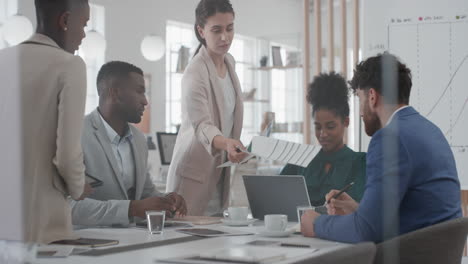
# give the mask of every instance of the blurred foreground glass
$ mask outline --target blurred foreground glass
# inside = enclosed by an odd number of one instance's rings
[[[0,263],[18,264],[31,263],[36,262],[37,245],[33,243],[25,243],[17,241],[4,241],[0,240]]]
[[[301,221],[302,215],[306,213],[308,210],[312,210],[315,211],[315,207],[313,206],[307,205],[303,205],[305,206],[297,206],[297,211],[299,226],[301,226]]]

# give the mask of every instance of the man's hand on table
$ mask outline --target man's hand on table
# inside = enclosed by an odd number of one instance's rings
[[[306,237],[315,237],[314,227],[314,223],[316,219],[321,215],[319,214],[313,210],[308,210],[302,215],[301,220],[301,233]]]
[[[345,215],[350,214],[356,211],[359,205],[354,199],[345,192],[340,195],[340,196],[336,198],[331,198],[336,194],[340,192],[341,191],[335,190],[331,190],[326,196],[326,201],[330,201],[331,202],[327,204],[327,213],[330,215]]]
[[[141,200],[134,200],[130,201],[129,212],[130,217],[135,217],[146,218],[146,211],[154,210],[161,211],[166,211],[166,215],[172,215],[172,212],[175,212],[177,208],[176,207],[172,199],[168,197],[159,197],[153,196],[155,197],[149,197],[145,199]]]
[[[177,218],[185,216],[187,213],[187,208],[185,200],[182,196],[174,192],[168,194],[166,196],[164,196],[172,201],[174,206],[175,206],[175,210],[172,212],[172,216]]]

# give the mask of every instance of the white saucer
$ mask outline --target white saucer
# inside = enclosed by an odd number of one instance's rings
[[[284,231],[272,231],[266,230],[264,227],[258,230],[257,230],[259,235],[261,236],[270,237],[287,237],[294,233],[296,231],[293,229],[287,229]]]
[[[222,223],[229,226],[248,226],[258,220],[254,218],[255,219],[239,220],[221,219]]]

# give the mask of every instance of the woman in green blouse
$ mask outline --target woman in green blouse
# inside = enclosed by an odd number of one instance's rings
[[[282,170],[281,175],[303,175],[306,182],[311,204],[315,206],[323,205],[325,201],[325,195],[332,189],[341,189],[351,182],[355,183],[347,192],[352,198],[358,202],[361,200],[364,190],[366,179],[366,154],[362,152],[356,152],[352,150],[344,144],[344,136],[345,130],[349,125],[349,91],[345,79],[337,73],[332,72],[328,74],[321,74],[314,79],[308,90],[307,100],[312,106],[315,129],[315,134],[322,149],[306,168],[301,167],[289,164]]]

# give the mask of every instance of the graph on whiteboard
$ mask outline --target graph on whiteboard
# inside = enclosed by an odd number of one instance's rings
[[[450,17],[444,16],[433,16],[410,18],[392,18],[388,26],[388,48],[390,52],[397,55],[412,70],[413,78],[413,85],[410,102],[420,113],[435,123],[444,133],[452,148],[456,160],[460,179],[468,178],[466,174],[468,170],[468,20],[467,16],[454,15]],[[462,185],[468,185],[468,182],[462,182]]]

